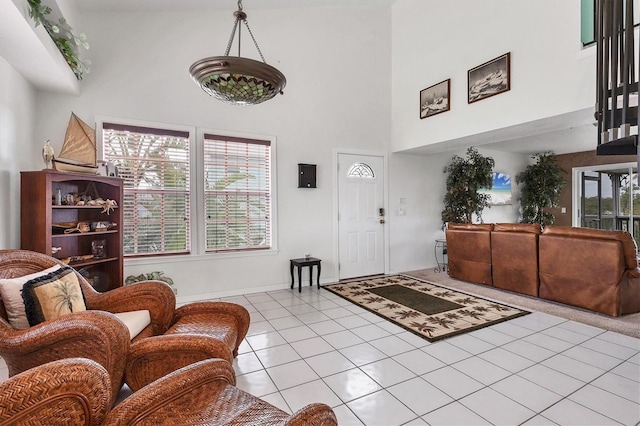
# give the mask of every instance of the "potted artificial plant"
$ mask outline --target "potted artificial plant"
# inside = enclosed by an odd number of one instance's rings
[[[125,285],[129,285],[138,282],[142,281],[153,280],[162,281],[166,283],[172,288],[173,292],[177,295],[177,288],[175,287],[173,279],[169,277],[164,275],[164,272],[160,271],[155,271],[150,273],[135,275],[130,275],[126,277],[125,281]]]
[[[471,223],[473,213],[482,223],[482,211],[489,206],[489,194],[479,192],[480,189],[491,189],[493,184],[493,168],[495,164],[493,158],[483,156],[473,147],[469,147],[466,153],[466,159],[454,154],[451,164],[445,167],[444,173],[448,173],[446,181],[446,191],[444,199],[444,208],[441,214],[443,222],[452,222]]]
[[[533,155],[532,158],[536,160],[535,164],[531,164],[522,172],[516,176],[516,184],[522,183],[520,202],[522,213],[522,223],[537,223],[543,226],[549,224],[553,224],[555,220],[555,216],[546,209],[549,208],[557,207],[561,190],[566,181],[564,175],[566,172],[557,163],[557,157],[551,152],[546,152]]]

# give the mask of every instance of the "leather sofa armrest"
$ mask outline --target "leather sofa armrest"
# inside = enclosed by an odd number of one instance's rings
[[[636,268],[628,270],[628,277],[631,279],[640,278],[640,268],[636,267]]]

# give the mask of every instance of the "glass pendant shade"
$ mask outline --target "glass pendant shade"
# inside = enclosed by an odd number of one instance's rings
[[[216,56],[203,59],[194,63],[190,68],[190,73],[195,82],[208,94],[222,101],[235,104],[258,104],[270,99],[282,92],[286,84],[285,76],[277,69],[263,62],[241,57],[223,56]]]
[[[238,2],[238,11],[234,12],[236,19],[234,27],[224,55],[205,58],[198,61],[191,65],[189,72],[195,83],[199,86],[208,94],[222,101],[237,105],[259,104],[274,97],[278,93],[282,94],[286,83],[286,78],[280,71],[266,63],[246,20],[247,15],[242,10],[242,0]],[[240,56],[240,37],[241,23],[244,23],[260,55],[262,62]],[[236,31],[238,31],[238,56],[229,56],[229,52],[235,36]]]

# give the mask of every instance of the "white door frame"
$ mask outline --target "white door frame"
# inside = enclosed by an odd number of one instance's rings
[[[339,148],[333,148],[333,155],[332,163],[333,175],[333,190],[334,194],[333,209],[334,256],[333,262],[334,266],[334,276],[340,278],[340,272],[338,267],[340,258],[339,247],[339,223],[338,219],[339,207],[339,195],[338,180],[339,182],[338,158],[340,154],[361,155],[382,157],[383,161],[383,171],[384,175],[383,184],[383,203],[385,211],[385,223],[383,231],[384,239],[383,249],[384,263],[384,273],[389,274],[389,231],[391,219],[390,212],[388,206],[388,157],[386,152],[382,151],[372,151],[351,149]]]

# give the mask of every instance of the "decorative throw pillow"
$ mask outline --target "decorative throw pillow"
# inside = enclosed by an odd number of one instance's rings
[[[30,280],[24,284],[22,295],[24,300],[26,315],[30,325],[33,326],[47,320],[55,319],[73,312],[86,311],[86,306],[83,293],[74,270],[69,267],[65,267],[41,277]]]
[[[24,302],[22,296],[22,290],[25,283],[29,280],[43,276],[60,269],[59,265],[54,266],[39,272],[19,277],[12,278],[0,279],[0,296],[4,305],[9,323],[16,329],[26,329],[30,327],[26,314]]]

